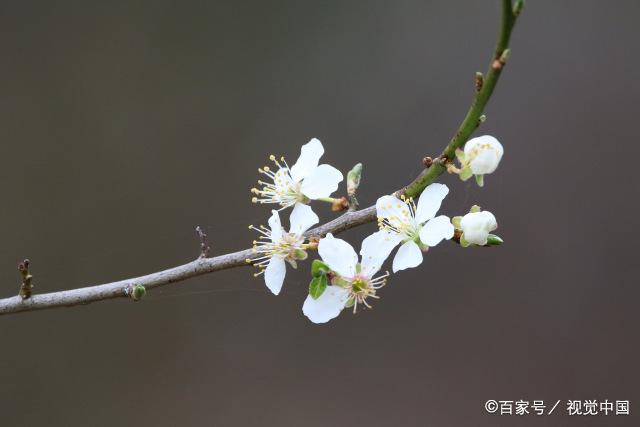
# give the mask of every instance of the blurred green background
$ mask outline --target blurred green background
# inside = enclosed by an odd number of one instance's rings
[[[496,214],[505,246],[494,249],[465,249],[445,243],[429,252],[422,267],[393,276],[374,309],[353,316],[346,312],[326,326],[314,326],[300,313],[308,281],[308,264],[288,276],[281,296],[273,297],[249,268],[227,271],[151,291],[142,303],[121,300],[0,318],[0,426],[192,426],[496,426],[637,425],[634,417],[568,418],[565,409],[546,419],[490,416],[484,412],[485,400],[625,399],[640,404],[637,265],[638,155],[638,3],[631,1],[530,1],[513,34],[511,59],[487,111],[488,120],[479,132],[498,136],[507,150],[501,166],[482,189],[447,175],[441,179],[452,188],[441,212],[453,217],[477,203]],[[214,254],[245,249],[254,237],[246,225],[267,222],[269,207],[251,205],[249,191],[271,152],[295,162],[301,145],[316,136],[327,148],[323,159],[346,172],[356,161],[365,163],[359,200],[365,205],[409,182],[420,171],[422,156],[437,154],[453,134],[473,95],[473,72],[485,69],[496,38],[499,1],[157,1],[111,2],[81,1],[0,1],[0,290],[3,297],[17,293],[17,261],[30,257],[37,293],[64,290],[144,274],[192,260],[199,252],[194,226],[201,225],[210,236]],[[355,246],[376,227],[372,223],[341,235]],[[333,216],[322,204],[314,209],[325,219]]]

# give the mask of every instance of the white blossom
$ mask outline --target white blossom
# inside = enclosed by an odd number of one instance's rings
[[[268,177],[271,182],[259,181],[260,189],[254,187],[251,191],[257,196],[251,200],[255,203],[275,203],[284,208],[300,203],[308,203],[309,201],[329,197],[338,187],[339,182],[343,181],[343,175],[339,170],[327,164],[318,165],[320,158],[324,152],[322,144],[318,139],[314,138],[302,146],[300,155],[296,163],[290,168],[282,156],[279,161],[272,154],[269,159],[274,162],[277,169],[273,171],[267,166],[259,169],[260,173]]]
[[[494,136],[485,135],[468,140],[464,148],[464,158],[474,175],[483,175],[493,173],[497,168],[503,155],[504,150],[500,142]]]
[[[325,323],[338,316],[344,308],[353,306],[353,312],[355,313],[359,304],[371,308],[367,298],[378,299],[377,290],[386,284],[387,273],[374,277],[388,256],[393,246],[385,245],[380,235],[372,235],[366,238],[362,243],[360,264],[358,260],[358,256],[352,246],[344,240],[336,238],[330,233],[318,243],[318,253],[335,275],[332,279],[332,285],[328,286],[319,298],[315,299],[309,295],[303,305],[302,311],[313,323]]]
[[[497,228],[497,222],[495,217],[490,211],[481,211],[479,212],[471,212],[463,216],[460,222],[460,227],[463,233],[461,238],[468,243],[482,246],[487,244],[488,235]]]
[[[254,241],[253,252],[257,255],[246,262],[253,262],[261,271],[254,276],[264,274],[266,286],[276,295],[280,293],[286,272],[285,261],[295,268],[297,267],[297,261],[306,259],[307,255],[306,250],[309,246],[303,235],[310,227],[319,222],[319,218],[308,205],[296,204],[290,215],[290,232],[285,232],[280,222],[278,211],[273,210],[268,222],[270,227],[259,226],[261,227],[248,226],[261,234],[258,241]]]
[[[394,258],[392,268],[394,273],[401,270],[418,266],[423,260],[422,252],[437,244],[444,239],[451,239],[455,231],[449,217],[443,215],[435,216],[449,190],[445,184],[433,183],[426,188],[421,195],[416,206],[412,199],[400,199],[394,196],[384,196],[377,199],[376,208],[379,222],[380,230],[375,234],[385,247],[394,247],[402,243]]]

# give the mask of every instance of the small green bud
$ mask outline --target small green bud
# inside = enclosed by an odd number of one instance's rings
[[[318,259],[316,259],[312,261],[311,272],[313,277],[318,277],[326,275],[330,270],[329,266],[322,261]]]
[[[350,196],[354,196],[360,184],[362,172],[363,167],[361,163],[357,163],[348,173],[347,176],[347,194]]]
[[[469,213],[476,213],[481,211],[481,207],[478,205],[473,205],[470,209]]]
[[[484,183],[484,175],[475,175],[475,179],[477,184],[479,187],[483,187]]]
[[[461,229],[461,221],[463,217],[461,216],[454,216],[451,221],[455,229]]]
[[[466,241],[465,237],[464,239],[464,234],[462,234],[460,238],[460,246],[465,248],[471,245],[470,244],[470,243]]]
[[[136,285],[129,289],[130,290],[129,294],[132,300],[137,302],[141,300],[146,294],[146,288],[142,285]]]
[[[309,294],[313,299],[317,299],[323,294],[326,289],[328,282],[326,274],[321,276],[313,278],[310,283],[309,288]]]
[[[296,249],[293,254],[294,259],[299,260],[303,260],[307,259],[308,255],[307,252],[301,249]]]
[[[513,15],[517,17],[518,16],[519,16],[523,9],[525,4],[525,1],[523,0],[516,0],[516,1],[513,7]]]
[[[487,238],[487,246],[498,246],[504,243],[503,239],[498,236],[493,234],[489,234]]]
[[[505,64],[507,61],[510,55],[510,49],[506,48],[502,53],[499,60],[502,64]]]

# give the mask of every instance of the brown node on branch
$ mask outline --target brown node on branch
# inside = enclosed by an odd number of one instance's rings
[[[210,247],[208,244],[207,236],[204,232],[200,226],[197,226],[195,230],[198,237],[200,241],[200,258],[209,258],[210,254]]]
[[[20,286],[19,292],[19,296],[23,299],[27,299],[31,296],[33,287],[32,278],[33,276],[29,272],[29,268],[30,262],[27,258],[18,265],[18,269],[22,277],[22,282]]]
[[[480,92],[484,84],[484,75],[480,72],[476,72],[475,77],[475,86],[476,92]]]
[[[497,56],[495,60],[492,63],[492,68],[495,70],[500,70],[503,68],[507,61],[510,55],[510,49],[507,48],[502,51],[499,56]]]
[[[431,157],[427,156],[422,159],[423,166],[424,165],[427,169],[428,168],[433,165],[433,160]]]
[[[347,198],[343,196],[342,198],[336,199],[332,202],[332,208],[331,206],[332,211],[337,212],[345,210],[349,208],[349,202]]]
[[[316,250],[318,247],[319,240],[317,237],[313,237],[309,239],[308,248],[314,250]]]

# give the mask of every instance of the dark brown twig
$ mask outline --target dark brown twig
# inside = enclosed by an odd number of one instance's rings
[[[18,265],[18,269],[22,277],[22,282],[20,286],[19,292],[19,296],[24,300],[25,300],[31,297],[33,286],[32,280],[33,276],[29,272],[29,268],[30,262],[27,258]]]

